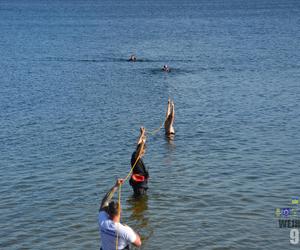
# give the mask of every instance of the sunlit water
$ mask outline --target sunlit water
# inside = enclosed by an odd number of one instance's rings
[[[122,188],[123,221],[140,232],[143,238],[143,249],[298,249],[289,244],[289,231],[278,228],[274,215],[275,207],[287,207],[292,196],[300,196],[300,28],[300,1],[259,0],[251,1],[57,1],[16,1],[2,0],[0,4],[0,145],[0,249],[100,249],[97,216],[100,199],[119,177],[125,177],[129,170],[131,157],[141,124],[149,130],[157,129],[163,121],[168,97],[174,98],[176,111],[175,127],[176,135],[173,141],[167,141],[162,130],[148,139],[147,153],[144,160],[150,171],[149,194],[142,200],[134,200],[128,183]],[[140,61],[132,63],[125,61],[134,52]],[[169,64],[172,70],[169,74],[159,71],[164,64]]]

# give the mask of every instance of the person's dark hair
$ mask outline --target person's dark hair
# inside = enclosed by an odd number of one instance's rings
[[[118,202],[111,201],[109,204],[108,209],[107,211],[110,217],[112,218],[117,215],[118,215],[119,209],[119,207]]]

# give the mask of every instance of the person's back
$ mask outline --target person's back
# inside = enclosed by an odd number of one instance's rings
[[[99,219],[99,225],[102,244],[102,250],[116,250],[116,239],[118,235],[118,249],[129,249],[129,244],[136,241],[136,235],[134,231],[128,226],[125,226],[118,222],[115,222],[110,219],[108,214],[104,211],[100,211],[98,219]]]
[[[118,203],[111,200],[118,187],[123,184],[124,180],[118,179],[115,185],[104,197],[101,203],[98,218],[99,228],[102,245],[101,250],[116,250],[116,241],[118,237],[118,250],[122,250],[129,249],[129,245],[132,244],[138,247],[140,247],[142,243],[139,235],[133,231],[133,229],[128,226],[123,225],[120,223],[121,209],[121,205]]]

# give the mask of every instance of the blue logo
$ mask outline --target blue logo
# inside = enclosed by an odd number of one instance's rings
[[[287,217],[291,215],[291,208],[282,208],[281,213],[284,217]]]

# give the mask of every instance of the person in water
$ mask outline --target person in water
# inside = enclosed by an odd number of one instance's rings
[[[116,237],[118,237],[118,245],[117,249],[120,250],[125,250],[125,249],[129,250],[129,245],[132,244],[136,246],[136,247],[140,247],[142,243],[139,235],[130,227],[126,225],[120,224],[121,205],[117,202],[111,201],[114,194],[117,190],[119,186],[123,184],[124,180],[119,178],[116,183],[103,198],[99,211],[98,219],[99,225],[100,234],[102,243],[100,250],[116,250]]]
[[[137,59],[135,55],[131,55],[129,59],[129,61],[135,62]]]
[[[162,70],[166,72],[170,72],[170,69],[168,65],[164,65],[162,69]]]
[[[165,123],[164,121],[165,132],[167,136],[176,134],[173,126],[175,115],[175,111],[174,102],[169,99],[168,102],[168,106],[166,116]]]
[[[149,174],[147,169],[142,159],[145,153],[145,143],[146,141],[145,128],[141,127],[140,132],[140,137],[139,137],[136,149],[133,153],[131,159],[131,167],[135,166],[133,169],[131,177],[129,181],[129,182],[133,189],[134,195],[137,197],[146,194],[146,192],[148,188],[148,182]]]

